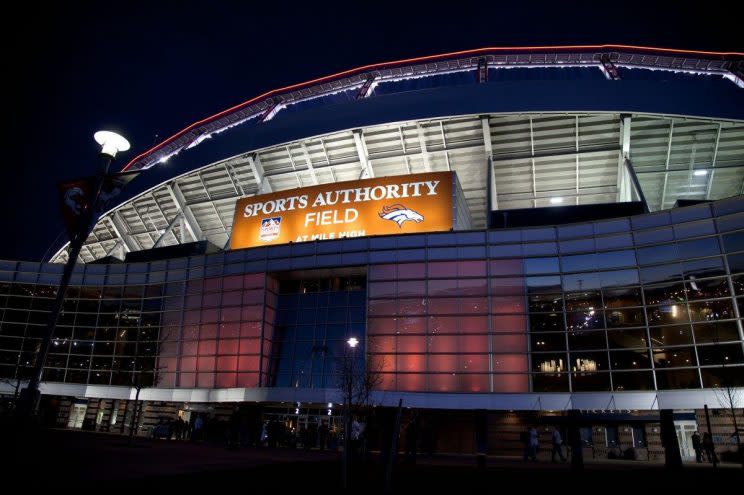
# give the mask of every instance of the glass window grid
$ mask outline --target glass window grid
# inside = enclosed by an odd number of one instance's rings
[[[739,308],[735,308],[734,311],[735,315],[736,313],[738,309]],[[643,286],[643,284],[638,284],[641,286]],[[674,213],[673,211],[672,213]],[[704,301],[703,299],[702,301]]]

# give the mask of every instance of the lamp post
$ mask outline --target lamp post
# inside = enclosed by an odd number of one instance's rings
[[[99,131],[94,134],[95,141],[101,146],[100,155],[103,167],[103,172],[95,181],[81,207],[75,231],[70,240],[70,249],[69,256],[64,268],[55,300],[48,318],[45,334],[37,355],[33,371],[26,388],[21,391],[16,410],[17,414],[22,418],[29,417],[36,412],[40,396],[39,385],[42,376],[43,368],[49,349],[72,273],[82,246],[89,233],[97,205],[99,195],[111,163],[119,151],[127,151],[130,147],[130,143],[122,136],[112,131]]]
[[[350,447],[351,425],[351,412],[354,376],[354,351],[359,342],[356,337],[350,337],[346,342],[349,348],[345,354],[343,371],[344,375],[342,379],[343,381],[345,398],[344,417],[344,424],[343,485],[344,489],[350,489],[351,455]]]

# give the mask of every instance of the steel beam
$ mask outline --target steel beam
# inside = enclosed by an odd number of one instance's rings
[[[114,211],[108,218],[117,236],[123,240],[129,251],[136,251],[140,249],[135,238],[130,235],[126,227],[126,225],[119,211]]]
[[[172,232],[175,226],[183,217],[183,213],[179,212],[170,222],[167,227],[159,237],[156,241],[152,248],[160,247],[164,241],[167,235]],[[183,231],[183,226],[181,230]]]
[[[247,162],[251,170],[255,180],[258,185],[258,193],[261,194],[270,192],[274,192],[268,178],[267,178],[258,153],[247,156]]]
[[[579,118],[577,114],[575,117],[575,149],[576,153],[575,160],[575,173],[576,191],[575,204],[578,205],[580,204],[579,197],[580,164],[579,153]]]
[[[124,242],[121,238],[116,240],[114,245],[110,248],[106,254],[106,257],[114,256],[114,252],[118,249],[121,249],[122,253],[122,256],[116,258],[123,260],[125,256],[125,252],[128,251]]]
[[[425,170],[429,173],[432,169],[429,154],[427,149],[426,140],[423,129],[420,123],[418,121],[416,124],[419,141]]]
[[[194,241],[199,241],[204,238],[203,233],[180,188],[176,182],[168,183],[166,187],[176,205],[183,214],[184,222],[186,228]]]
[[[620,138],[620,148],[618,158],[617,181],[617,202],[626,202],[632,200],[631,187],[631,182],[629,178],[625,162],[630,159],[630,146],[631,124],[632,120],[630,115],[622,115],[620,121],[620,126],[619,130]]]
[[[498,199],[495,176],[495,170],[492,163],[493,151],[490,130],[490,125],[488,116],[482,116],[481,121],[486,159],[485,161],[487,166],[491,168],[491,173],[489,174],[486,170],[486,181],[488,181],[488,176],[490,175],[491,201],[487,215],[490,211],[498,209]]]
[[[281,98],[274,99],[258,118],[258,122],[265,122],[272,119],[284,106]]]
[[[369,73],[366,80],[357,93],[356,98],[357,100],[366,98],[371,95],[373,91],[375,86],[375,82],[378,77],[378,73]]]
[[[477,82],[480,84],[488,82],[488,66],[486,57],[483,57],[478,60],[477,73]]]
[[[537,207],[536,180],[535,150],[534,142],[534,138],[533,119],[530,115],[529,120],[530,135],[531,165],[532,184],[533,202],[533,207]]]
[[[374,178],[375,176],[371,163],[369,159],[367,149],[362,136],[362,130],[353,130],[353,136],[359,160],[361,164],[363,170],[366,171],[368,178]]]
[[[669,171],[670,160],[672,144],[674,129],[674,121],[672,118],[671,120],[669,132],[667,154],[665,162],[665,168],[663,184],[662,189],[661,201],[659,206],[659,210],[663,209],[665,202]]]
[[[300,143],[301,148],[307,167],[312,179],[313,184],[317,185],[320,183],[315,169],[312,164],[311,158],[307,146],[305,142]]]
[[[722,123],[719,122],[716,138],[715,142],[713,155],[711,163],[711,169],[709,175],[708,183],[706,189],[705,199],[709,201],[711,192],[713,181],[716,170],[716,163],[720,140],[722,128]]]
[[[619,72],[617,68],[614,64],[610,59],[609,55],[603,53],[600,58],[600,69],[608,80],[620,80]]]

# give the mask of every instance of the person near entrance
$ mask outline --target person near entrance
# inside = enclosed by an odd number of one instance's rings
[[[696,463],[702,463],[702,445],[701,438],[698,432],[699,431],[695,431],[691,437],[693,449],[694,449],[696,457]]]
[[[552,434],[552,454],[551,458],[553,463],[556,463],[555,457],[557,452],[559,454],[561,461],[565,462],[566,459],[563,453],[562,448],[563,441],[560,432],[557,427],[554,427]]]
[[[714,443],[711,434],[706,431],[703,436],[702,445],[706,455],[708,462],[715,463],[719,462],[716,456]]]

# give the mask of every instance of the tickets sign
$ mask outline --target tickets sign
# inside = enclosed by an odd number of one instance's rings
[[[231,249],[237,249],[267,245],[362,236],[419,232],[447,231],[453,227],[453,172],[436,172],[334,183],[243,198],[237,201],[230,244]]]

